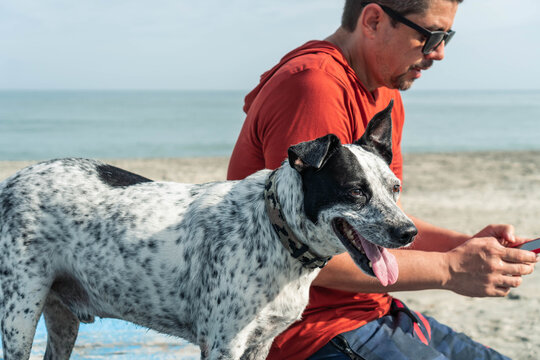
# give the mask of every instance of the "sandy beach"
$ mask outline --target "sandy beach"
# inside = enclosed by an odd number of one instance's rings
[[[490,223],[509,223],[515,225],[517,235],[529,237],[540,237],[540,225],[538,219],[540,211],[540,152],[487,152],[483,153],[441,154],[405,154],[405,181],[402,203],[408,213],[438,225],[472,234]],[[448,291],[433,291],[405,292],[392,294],[408,303],[411,308],[422,311],[514,359],[540,359],[540,312],[540,279],[540,272],[525,277],[522,285],[505,298],[469,298],[460,296]],[[196,183],[225,179],[228,158],[191,158],[179,159],[105,160],[109,163],[157,180],[163,180]],[[34,162],[0,162],[0,179],[6,178],[17,170]],[[191,355],[197,351],[192,349]]]

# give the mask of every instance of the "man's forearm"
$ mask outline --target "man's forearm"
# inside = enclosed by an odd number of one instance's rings
[[[346,253],[335,256],[319,274],[311,285],[326,287],[341,290],[355,292],[378,293],[396,291],[422,290],[427,289],[442,289],[449,278],[449,269],[445,254],[433,252],[428,253],[424,251],[412,250],[391,250],[395,257],[399,265],[399,278],[398,282],[392,285],[384,287],[376,278],[369,276],[360,271],[350,256]]]
[[[471,236],[458,232],[436,226],[425,221],[411,216],[409,216],[413,221],[418,230],[418,233],[413,243],[407,248],[410,249],[428,251],[433,251],[446,252],[462,244],[471,238]]]

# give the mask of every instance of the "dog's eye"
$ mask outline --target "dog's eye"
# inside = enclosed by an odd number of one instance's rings
[[[350,195],[356,198],[364,197],[365,196],[363,192],[359,189],[354,189],[350,190]]]
[[[401,192],[401,185],[397,184],[395,186],[394,184],[393,191],[394,193],[398,193]]]

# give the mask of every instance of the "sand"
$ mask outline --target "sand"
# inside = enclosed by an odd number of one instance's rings
[[[405,154],[405,182],[402,203],[408,213],[438,225],[472,234],[490,223],[509,223],[515,225],[517,235],[532,237],[540,236],[540,152],[487,152],[483,153],[441,154]],[[399,298],[407,302],[411,308],[422,311],[514,359],[540,359],[540,312],[540,280],[540,273],[526,276],[521,286],[511,291],[510,295],[504,298],[468,298],[443,290],[393,293]],[[225,179],[228,158],[190,158],[177,159],[106,160],[112,164],[154,179],[197,183]],[[0,162],[0,179],[4,178],[32,162]]]

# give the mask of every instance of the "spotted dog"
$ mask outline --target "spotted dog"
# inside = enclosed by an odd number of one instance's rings
[[[414,225],[396,205],[401,183],[388,168],[391,157],[391,105],[375,116],[361,139],[350,145],[341,145],[337,137],[331,135],[289,147],[288,158],[277,171],[262,170],[241,181],[218,182],[195,185],[153,181],[97,161],[71,158],[40,163],[24,169],[0,183],[0,315],[4,360],[28,359],[38,318],[43,313],[48,333],[45,359],[68,359],[74,346],[80,322],[92,322],[95,316],[123,319],[160,332],[180,337],[200,346],[202,359],[264,359],[274,337],[299,318],[307,302],[310,283],[331,256],[347,251],[363,271],[378,278],[384,285],[395,282],[398,274],[396,261],[385,248],[397,248],[411,243],[416,233]]]

